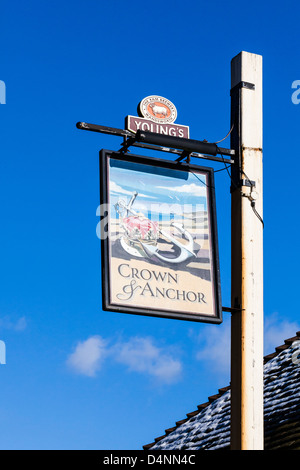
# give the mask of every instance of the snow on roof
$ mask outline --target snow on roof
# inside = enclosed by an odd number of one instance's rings
[[[275,353],[269,355],[264,358],[264,415],[265,437],[265,448],[278,448],[296,446],[300,447],[300,424],[300,399],[300,332],[297,332],[297,336],[286,340],[284,345],[277,347]],[[154,443],[143,446],[145,450],[200,450],[213,450],[229,448],[230,444],[230,387],[219,390],[219,394],[209,398],[209,402],[198,406],[198,410],[187,414],[187,418],[177,422],[175,427],[166,430],[166,434],[155,439]]]

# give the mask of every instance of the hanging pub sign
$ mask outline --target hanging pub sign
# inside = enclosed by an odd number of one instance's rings
[[[167,99],[160,96],[152,95],[143,99],[138,106],[138,111],[139,117],[128,115],[125,120],[125,125],[126,129],[134,133],[135,133],[139,130],[152,132],[176,137],[189,138],[189,127],[184,125],[174,124],[177,117],[177,110],[173,103]]]
[[[100,153],[100,163],[102,219],[102,258],[103,310],[202,322],[222,323],[222,315],[215,202],[213,169],[135,155],[103,150]]]

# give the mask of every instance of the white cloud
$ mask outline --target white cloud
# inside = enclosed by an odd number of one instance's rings
[[[172,383],[178,380],[182,371],[182,365],[180,361],[172,357],[166,349],[160,348],[154,345],[151,338],[134,337],[127,342],[117,344],[115,350],[115,357],[117,361],[126,365],[129,369],[131,371],[139,372],[151,375],[161,382]]]
[[[25,330],[25,329],[27,326],[27,322],[25,317],[24,316],[20,318],[19,318],[15,324],[14,328],[15,328],[16,331],[21,331]]]
[[[27,327],[27,323],[25,315],[17,319],[12,318],[9,314],[0,318],[0,328],[17,331],[23,331]]]
[[[128,195],[132,196],[132,192],[126,190],[120,186],[115,183],[116,182],[111,181],[110,184],[110,191],[119,194]]]
[[[295,336],[296,332],[300,330],[300,324],[294,321],[290,321],[284,318],[280,318],[279,313],[273,313],[272,315],[266,316],[265,320],[264,329],[264,354],[269,354],[274,352],[276,347],[284,344],[284,340],[288,339]]]
[[[76,347],[73,353],[69,355],[67,360],[67,364],[74,372],[91,377],[95,376],[97,371],[101,368],[102,363],[107,353],[106,348],[106,342],[99,336],[90,336],[87,340],[77,343]]]
[[[182,370],[182,366],[181,362],[170,354],[167,348],[160,348],[155,345],[151,338],[136,337],[131,338],[127,341],[120,341],[108,347],[108,342],[99,336],[92,336],[86,340],[78,343],[74,351],[67,359],[67,364],[70,369],[79,374],[91,377],[95,377],[102,365],[104,360],[109,357],[113,362],[125,365],[129,371],[145,374],[157,379],[158,382],[169,384],[179,380]]]
[[[229,378],[230,374],[230,360],[231,340],[230,329],[231,331],[230,321],[224,320],[221,325],[212,325],[206,326],[201,334],[197,338],[197,342],[201,343],[203,346],[197,351],[196,356],[197,359],[206,363],[208,369],[217,374],[224,380]]]
[[[219,378],[226,380],[230,378],[231,334],[231,322],[230,317],[226,317],[221,325],[213,326],[214,325],[205,326],[200,334],[196,338],[197,343],[201,345],[196,354],[196,358],[206,364],[207,369],[218,375]],[[280,318],[277,313],[265,317],[264,328],[264,355],[274,352],[276,347],[284,344],[284,340],[295,336],[296,332],[300,331],[300,327],[299,323]]]
[[[133,195],[133,191],[130,191],[126,190],[119,185],[117,184],[113,181],[111,181],[110,184],[110,192],[118,194],[131,196]],[[137,197],[139,197],[153,199],[157,199],[154,197],[150,196],[140,193],[139,192]]]
[[[193,183],[189,184],[185,184],[181,186],[167,187],[161,186],[157,186],[158,189],[163,189],[167,190],[171,192],[188,193],[189,193],[195,196],[205,196],[206,194],[206,188],[205,186],[201,186],[197,184]]]

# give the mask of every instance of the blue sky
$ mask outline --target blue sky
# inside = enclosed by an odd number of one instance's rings
[[[105,312],[101,310],[100,243],[96,233],[99,198],[99,168],[98,153],[101,148],[117,150],[123,142],[121,138],[82,131],[76,128],[76,121],[83,121],[122,128],[126,115],[136,115],[137,104],[146,96],[157,94],[171,100],[178,109],[177,124],[190,125],[190,138],[217,142],[228,133],[230,122],[230,60],[242,50],[262,55],[264,71],[264,183],[265,353],[269,353],[300,329],[298,305],[299,253],[298,190],[300,105],[292,102],[293,84],[299,78],[299,2],[287,1],[279,7],[270,1],[253,3],[154,0],[150,3],[111,1],[12,1],[1,4],[0,27],[1,60],[0,79],[6,86],[6,104],[0,104],[0,184],[1,206],[0,257],[0,340],[6,344],[6,364],[0,365],[0,449],[140,449],[214,394],[229,382],[230,315],[225,313],[222,325],[212,325]],[[230,305],[230,183],[226,170],[215,174],[223,307]],[[213,168],[220,169],[220,164],[211,164]]]

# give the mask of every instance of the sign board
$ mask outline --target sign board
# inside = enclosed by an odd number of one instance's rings
[[[174,124],[177,117],[177,111],[175,105],[167,99],[163,97],[155,95],[151,95],[143,99],[138,106],[138,111],[139,117],[133,116],[127,116],[125,120],[125,128],[135,134],[138,130],[152,132],[172,136],[184,138],[189,138],[189,127],[184,125]]]
[[[122,154],[102,149],[100,157],[101,197],[102,217],[102,262],[103,310],[212,323],[222,323],[222,315],[216,219],[213,169],[130,154]]]
[[[125,124],[125,128],[131,132],[135,133],[139,130],[152,132],[166,135],[184,138],[189,138],[189,127],[181,125],[174,124],[168,124],[156,123],[152,121],[142,118],[134,116],[126,116]]]

